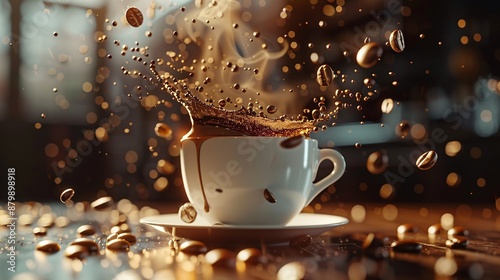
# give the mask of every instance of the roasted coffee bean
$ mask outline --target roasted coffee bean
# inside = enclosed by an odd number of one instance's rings
[[[427,170],[431,168],[436,164],[438,157],[437,153],[434,151],[431,150],[424,153],[417,159],[416,164],[417,167],[422,170]]]
[[[106,248],[111,251],[129,251],[130,247],[130,243],[127,241],[123,239],[116,239],[112,240],[106,244]]]
[[[450,228],[447,232],[448,239],[450,239],[457,236],[468,236],[469,234],[468,230],[461,226],[457,226]]]
[[[304,234],[306,235],[301,235],[294,238],[289,242],[289,247],[294,248],[304,248],[310,245],[312,241],[312,237],[310,235]]]
[[[68,188],[61,193],[60,197],[60,201],[63,203],[65,203],[71,200],[72,197],[74,196],[75,192],[72,188]]]
[[[329,86],[332,82],[334,78],[334,74],[332,69],[329,65],[323,64],[325,65],[322,65],[318,68],[316,78],[317,81],[320,86]]]
[[[428,231],[428,235],[438,235],[442,234],[444,230],[441,224],[436,224],[429,226]]]
[[[118,234],[116,232],[112,232],[114,233],[109,234],[107,238],[106,237],[106,242],[108,242],[117,238]]]
[[[179,245],[179,250],[182,252],[189,255],[196,255],[205,254],[208,250],[207,246],[203,243],[199,241],[193,240],[188,240]]]
[[[254,248],[247,248],[243,249],[237,254],[236,259],[238,262],[242,262],[248,265],[251,265],[266,264],[268,261],[267,257],[261,252],[261,250]]]
[[[65,249],[64,253],[67,258],[74,259],[78,259],[82,260],[86,258],[89,254],[89,253],[86,247],[79,245],[70,245]]]
[[[381,106],[381,110],[383,113],[388,114],[392,111],[394,107],[394,103],[393,99],[389,98],[383,100]]]
[[[464,236],[455,236],[447,240],[446,241],[445,243],[447,247],[454,249],[462,249],[466,248],[469,242],[467,238]]]
[[[37,227],[33,228],[33,234],[36,236],[45,236],[47,233],[47,229],[42,227]]]
[[[419,243],[415,241],[406,240],[403,240],[399,241],[394,241],[391,245],[392,248],[394,252],[414,253],[420,253],[422,249],[422,245]]]
[[[130,25],[134,27],[138,27],[142,25],[144,18],[142,13],[138,8],[134,7],[129,7],[126,11],[125,16],[127,21]]]
[[[277,277],[278,280],[288,280],[292,279],[297,280],[307,279],[307,270],[305,266],[300,262],[296,261],[294,262],[288,263],[283,266],[278,270]]]
[[[115,233],[118,234],[126,232],[131,232],[131,230],[128,224],[122,224],[118,226],[113,226],[110,230],[111,233]]]
[[[236,259],[235,253],[227,249],[223,249],[222,248],[218,249],[214,249],[210,251],[205,254],[205,261],[206,263],[215,267],[234,268]]]
[[[77,230],[78,235],[82,237],[85,236],[90,236],[95,234],[96,232],[95,228],[93,226],[89,225],[81,225]]]
[[[191,203],[187,202],[180,207],[178,211],[178,216],[179,214],[180,219],[186,223],[191,223],[195,221],[197,216],[197,212],[196,210]]]
[[[364,68],[368,68],[372,67],[377,64],[377,63],[382,55],[383,51],[382,47],[380,45],[375,42],[370,42],[370,43],[363,45],[358,52],[356,56],[356,60],[360,66]]]
[[[45,214],[37,220],[37,225],[41,227],[48,228],[52,227],[54,224],[54,220],[55,220],[52,214]]]
[[[61,247],[56,241],[48,240],[41,240],[36,246],[36,250],[41,251],[47,253],[53,253],[58,252],[61,248]]]
[[[276,203],[277,201],[273,193],[266,188],[264,191],[264,197],[268,202],[272,203]]]
[[[63,228],[68,226],[71,222],[72,221],[68,218],[64,216],[58,216],[54,221],[55,225],[58,227]]]
[[[370,233],[366,235],[361,244],[361,248],[364,250],[371,248],[373,248],[384,247],[385,245],[384,241],[380,239],[375,237],[375,234],[371,233]]]
[[[108,197],[102,197],[96,200],[91,203],[91,207],[95,210],[100,211],[104,211],[110,208],[113,204],[113,200],[111,197],[107,196]]]
[[[406,234],[407,235],[412,233],[416,233],[418,231],[416,227],[412,224],[408,223],[406,223],[399,226],[398,225],[397,231],[397,235],[399,239],[404,239]]]
[[[399,234],[412,233],[416,233],[418,231],[416,227],[412,224],[408,223],[406,223],[399,226],[398,225],[397,232]]]
[[[300,135],[298,136],[294,136],[282,141],[280,144],[280,146],[286,149],[290,149],[298,146],[304,141],[304,137]]]
[[[33,215],[29,214],[23,214],[18,217],[17,223],[22,226],[28,226],[32,224],[34,220]]]
[[[401,52],[405,49],[405,45],[404,38],[402,31],[398,29],[395,29],[390,35],[389,39],[389,43],[392,49],[397,52]]]
[[[378,151],[371,153],[368,158],[366,163],[367,169],[370,173],[375,174],[380,174],[384,172],[387,168],[389,163],[387,153],[379,151]]]
[[[136,236],[131,233],[127,232],[124,232],[117,235],[117,239],[123,239],[127,241],[131,245],[135,244],[137,241]]]
[[[77,238],[68,245],[77,245],[85,247],[90,254],[99,252],[99,250],[100,248],[98,243],[91,239],[87,238]]]

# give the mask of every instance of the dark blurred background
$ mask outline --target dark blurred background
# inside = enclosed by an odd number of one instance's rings
[[[356,110],[357,102],[339,113],[335,126],[313,135],[323,147],[334,147],[346,157],[347,171],[339,181],[317,198],[318,202],[375,202],[384,201],[475,203],[498,203],[500,180],[496,173],[499,168],[500,72],[500,5],[495,1],[409,1],[391,0],[369,1],[242,1],[242,12],[257,12],[247,23],[258,24],[261,9],[271,11],[269,26],[281,26],[272,36],[284,36],[287,41],[298,43],[285,56],[284,64],[290,65],[290,71],[278,68],[269,79],[277,84],[275,89],[296,89],[291,93],[278,93],[270,99],[281,103],[282,113],[295,114],[308,106],[314,106],[313,97],[333,95],[336,87],[372,96],[370,100],[362,103],[362,110]],[[120,56],[126,41],[129,48],[149,46],[151,57],[165,56],[165,51],[174,48],[181,53],[192,48],[188,43],[178,43],[172,35],[177,23],[184,20],[179,8],[185,4],[187,13],[194,7],[190,1],[180,1],[177,6],[169,1],[129,1],[128,5],[135,5],[143,11],[146,22],[137,30],[127,25],[124,16],[127,5],[119,1],[22,0],[16,1],[0,0],[0,171],[4,179],[8,168],[16,168],[16,200],[57,201],[61,191],[70,187],[76,190],[75,201],[91,200],[104,195],[136,201],[185,201],[179,167],[179,140],[191,127],[185,111],[165,94],[136,75],[124,75],[121,66],[133,68],[132,51]],[[366,69],[359,67],[354,59],[366,36],[382,45],[385,52],[376,66]],[[315,82],[316,69],[323,63],[348,76],[344,82],[339,78],[328,88],[320,88]],[[423,171],[415,166],[416,157],[427,150],[435,150],[439,159],[433,168]],[[393,52],[385,43],[393,29],[403,30],[406,47],[402,53]],[[386,155],[388,166],[377,175],[367,169],[367,160],[374,151]],[[158,122],[167,124],[174,132],[166,138],[156,136],[154,128]],[[381,104],[387,97],[397,103],[389,114],[382,113]],[[377,82],[368,89],[362,81],[369,77]],[[396,130],[403,120],[410,126],[403,132]],[[330,166],[324,165],[319,174],[327,172]],[[7,193],[5,187],[0,196],[3,200]],[[327,98],[327,104],[333,107],[333,101]],[[120,47],[113,41],[120,40]]]

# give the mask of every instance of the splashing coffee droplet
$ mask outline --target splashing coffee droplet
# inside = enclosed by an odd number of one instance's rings
[[[264,191],[264,197],[268,202],[272,203],[276,203],[277,201],[273,193],[271,192],[266,188]]]
[[[106,244],[106,247],[108,250],[118,252],[129,251],[130,247],[130,243],[127,241],[123,239],[114,239]]]
[[[277,112],[277,107],[273,105],[268,105],[266,109],[269,114],[273,114]]]
[[[68,188],[61,193],[60,197],[60,201],[63,203],[65,203],[71,200],[72,197],[74,196],[75,192],[72,188]]]
[[[286,149],[290,149],[298,146],[303,142],[304,138],[305,137],[298,135],[300,136],[294,136],[289,138],[285,140],[280,143],[280,146]]]

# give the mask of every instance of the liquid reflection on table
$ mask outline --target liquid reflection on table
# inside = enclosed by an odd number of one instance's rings
[[[338,227],[322,235],[282,245],[246,245],[244,241],[221,245],[206,244],[186,250],[182,244],[188,244],[186,239],[173,240],[171,235],[158,232],[150,227],[138,223],[138,218],[163,213],[175,213],[177,205],[162,206],[156,210],[149,206],[140,208],[126,201],[119,201],[112,210],[101,212],[90,209],[84,210],[83,203],[67,208],[59,204],[22,206],[18,207],[18,221],[16,235],[16,272],[1,269],[0,279],[293,279],[297,278],[316,279],[497,279],[500,275],[500,233],[500,219],[496,209],[483,205],[392,205],[363,205],[341,204],[321,209],[321,213],[345,216],[351,220],[349,224]],[[87,237],[101,245],[99,252],[80,259],[64,256],[69,244],[78,237],[78,227],[91,224],[98,232]],[[435,236],[428,235],[428,227],[441,223],[444,227],[461,226],[468,230],[468,243],[464,248],[450,249],[446,245],[446,230]],[[128,228],[137,238],[137,242],[132,244],[129,251],[113,251],[106,248],[108,236],[118,223],[123,230]],[[1,264],[7,266],[9,248],[7,243],[9,231],[5,225],[0,228]],[[61,250],[54,253],[45,253],[34,249],[41,240],[55,240],[61,245]],[[397,240],[409,240],[411,246],[398,251],[390,245]],[[47,236],[34,236],[33,229],[41,224],[47,228]],[[403,223],[406,228],[406,233],[399,232]],[[48,215],[53,218],[52,223],[47,221]],[[63,220],[69,221],[69,225],[64,225]],[[415,247],[411,244],[420,245],[421,249]],[[64,216],[70,219],[56,219]]]

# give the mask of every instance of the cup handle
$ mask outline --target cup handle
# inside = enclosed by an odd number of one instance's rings
[[[319,152],[319,158],[318,169],[321,162],[325,160],[330,160],[334,166],[332,172],[317,182],[312,184],[312,186],[307,200],[304,206],[309,205],[316,196],[325,189],[336,181],[341,178],[341,177],[345,171],[346,165],[344,158],[340,153],[335,150],[331,149],[321,149]]]

